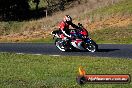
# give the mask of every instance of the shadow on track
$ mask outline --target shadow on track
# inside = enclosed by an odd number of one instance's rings
[[[121,49],[99,49],[98,52],[110,52],[119,50]]]
[[[121,49],[97,49],[99,50],[95,52],[110,52],[119,50]],[[71,51],[66,51],[69,52],[89,52],[87,51],[75,50]]]

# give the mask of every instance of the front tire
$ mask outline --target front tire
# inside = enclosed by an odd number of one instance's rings
[[[85,46],[86,46],[86,50],[90,52],[94,52],[98,51],[98,46],[95,42],[91,40],[90,43],[86,43]]]

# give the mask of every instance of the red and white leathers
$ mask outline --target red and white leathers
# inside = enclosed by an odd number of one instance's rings
[[[78,28],[78,26],[77,26],[71,22],[67,22],[64,21],[60,22],[59,26],[59,30],[62,32],[61,37],[63,38],[67,37],[71,37],[70,32],[69,26],[71,25],[73,28]]]

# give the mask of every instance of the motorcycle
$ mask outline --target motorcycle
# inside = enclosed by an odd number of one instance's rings
[[[71,38],[66,38],[65,40],[63,35],[62,37],[61,34],[62,34],[60,30],[56,30],[51,32],[52,36],[53,34],[53,39],[56,38],[55,43],[56,46],[59,50],[64,51],[70,51],[79,50],[83,51],[96,52],[98,49],[98,45],[89,37],[88,32],[82,25],[83,24],[78,23],[79,29],[72,29],[70,30]]]

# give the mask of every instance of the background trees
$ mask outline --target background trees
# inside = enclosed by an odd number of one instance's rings
[[[28,0],[0,0],[0,19],[3,20],[1,19],[8,20],[17,19],[22,18],[24,18],[28,15],[24,13],[28,13],[30,8],[28,2]]]
[[[52,13],[59,10],[63,11],[65,8],[65,3],[70,2],[68,1],[72,1],[73,0],[0,0],[0,21],[5,20],[3,21],[16,20],[25,20],[29,19],[36,18],[40,17],[45,16],[45,12],[43,12],[47,9]],[[37,8],[31,9],[30,10],[31,5],[30,7],[30,2],[33,2],[36,7]],[[41,7],[39,7],[39,4],[41,4]],[[43,3],[41,2],[43,1]],[[46,3],[46,7],[45,5]],[[42,6],[43,5],[43,8]]]

